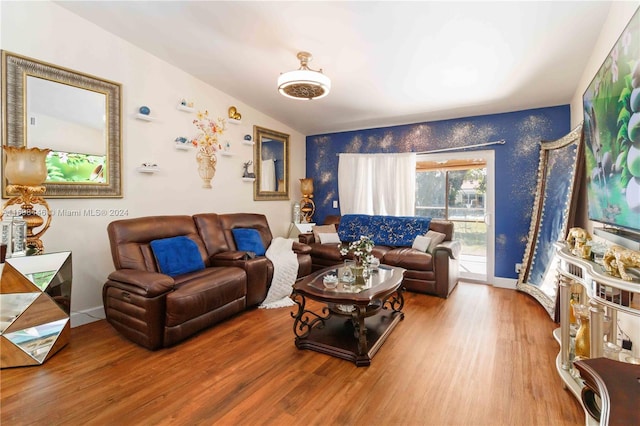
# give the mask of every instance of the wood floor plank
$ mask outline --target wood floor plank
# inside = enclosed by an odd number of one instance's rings
[[[122,339],[104,320],[72,329],[70,344],[41,366],[0,370],[0,423],[10,425],[33,424],[64,425],[86,424],[151,425],[177,424],[182,425],[291,425],[583,425],[585,417],[576,399],[564,388],[554,368],[558,347],[551,333],[556,326],[540,305],[524,293],[462,282],[447,300],[406,292],[405,317],[390,335],[368,367],[357,368],[352,363],[312,351],[295,349],[291,308],[246,311],[172,348],[151,352]]]

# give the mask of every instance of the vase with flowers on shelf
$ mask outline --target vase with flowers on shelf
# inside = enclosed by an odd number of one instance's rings
[[[198,150],[196,156],[196,160],[198,164],[198,173],[203,182],[203,188],[212,188],[211,181],[215,175],[217,162],[217,158],[216,153],[223,148],[218,141],[218,136],[225,132],[225,119],[219,118],[215,121],[210,118],[208,111],[203,112],[198,112],[197,118],[192,122],[200,132],[191,142]]]
[[[360,238],[347,244],[343,244],[340,250],[341,255],[344,257],[351,255],[354,261],[352,267],[355,278],[355,284],[360,285],[365,285],[369,274],[369,267],[374,259],[372,252],[373,251],[374,243],[368,236],[360,236]]]

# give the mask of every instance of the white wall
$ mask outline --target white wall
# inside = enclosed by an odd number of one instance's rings
[[[571,114],[571,128],[573,128],[583,121],[583,116],[582,97],[586,89],[593,79],[596,73],[603,63],[618,38],[636,10],[640,5],[640,1],[613,1],[608,16],[604,24],[597,42],[593,47],[592,54],[586,65],[576,90],[570,104]]]
[[[8,51],[93,75],[122,84],[122,160],[123,199],[48,199],[50,206],[56,215],[43,240],[47,252],[69,250],[73,252],[73,279],[72,308],[74,312],[102,313],[101,288],[107,276],[113,269],[106,229],[108,222],[122,218],[114,215],[94,216],[84,213],[86,209],[100,209],[109,212],[124,212],[126,217],[166,214],[192,214],[202,212],[254,212],[266,214],[274,236],[283,236],[288,229],[292,202],[300,198],[299,181],[305,174],[305,140],[303,135],[233,98],[51,2],[0,2],[0,47]],[[253,185],[241,180],[243,162],[253,159],[253,148],[240,142],[245,134],[253,134],[253,124],[290,134],[290,201],[253,201]],[[196,109],[206,109],[215,117],[226,117],[228,107],[234,104],[242,115],[242,125],[227,124],[228,131],[220,138],[223,143],[228,140],[235,155],[231,157],[218,156],[217,171],[210,190],[201,188],[194,151],[177,151],[172,144],[177,136],[191,137],[197,133],[192,123],[194,115],[177,110],[176,106],[182,98],[194,100]],[[141,105],[148,105],[157,122],[144,122],[133,118]],[[135,171],[136,166],[144,162],[157,163],[162,170],[156,174],[142,174]],[[72,315],[72,325],[79,325],[92,319],[82,313]]]

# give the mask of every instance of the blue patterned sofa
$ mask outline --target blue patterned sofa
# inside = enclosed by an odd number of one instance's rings
[[[369,236],[375,243],[373,253],[384,264],[406,268],[403,283],[405,288],[411,291],[435,295],[446,299],[457,285],[459,274],[459,257],[461,249],[461,242],[452,240],[454,227],[454,222],[420,217],[403,217],[372,215],[346,215],[342,216],[328,216],[325,221],[325,225],[333,225],[342,244],[358,239],[362,235]],[[311,247],[312,270],[317,270],[342,263],[344,259],[339,253],[340,243],[321,243],[313,232],[299,235],[300,242],[307,244]],[[417,236],[426,234],[429,230],[444,234],[444,240],[428,251],[411,248]],[[322,227],[325,233],[328,227]]]

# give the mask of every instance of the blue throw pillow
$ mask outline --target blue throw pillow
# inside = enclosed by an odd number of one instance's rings
[[[264,256],[266,251],[259,232],[255,229],[251,228],[236,228],[232,230],[237,248],[240,251],[254,252],[258,256]]]
[[[176,237],[168,238],[151,241],[150,245],[155,257],[161,272],[172,277],[179,275],[204,269],[205,266],[196,243],[186,236],[180,236]]]

